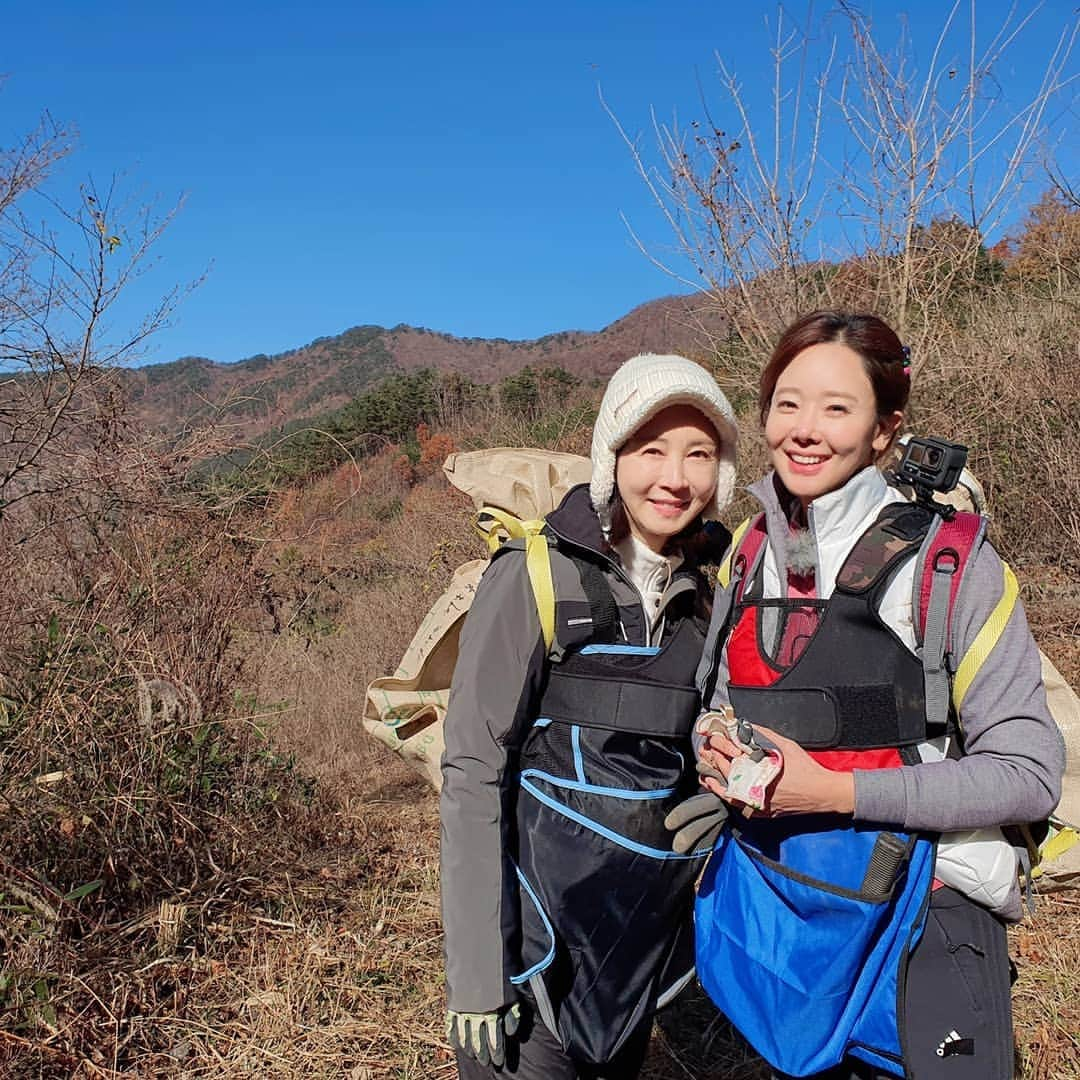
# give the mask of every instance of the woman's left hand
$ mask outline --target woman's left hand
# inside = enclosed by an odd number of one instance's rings
[[[774,743],[783,755],[783,765],[780,774],[768,789],[764,815],[819,813],[828,812],[850,814],[854,811],[854,779],[851,773],[829,770],[815,760],[797,743],[764,727],[754,728]],[[739,752],[725,736],[711,736],[701,753],[701,759],[726,776],[731,762]],[[725,786],[713,777],[706,777],[701,781],[706,788],[723,798],[728,798]]]

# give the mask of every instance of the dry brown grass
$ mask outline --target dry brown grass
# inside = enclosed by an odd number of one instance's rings
[[[345,468],[272,506],[259,534],[248,537],[257,587],[233,619],[237,644],[219,658],[222,665],[243,661],[250,688],[230,722],[265,728],[277,754],[297,753],[296,775],[318,777],[315,801],[262,819],[262,832],[245,835],[223,873],[200,873],[171,891],[157,891],[121,916],[65,918],[40,890],[5,881],[0,906],[0,934],[19,978],[3,986],[4,1022],[0,1027],[0,1075],[7,1077],[336,1077],[452,1080],[456,1072],[442,1035],[443,985],[437,870],[437,803],[433,794],[395,758],[362,734],[359,722],[365,682],[395,666],[420,618],[458,563],[481,552],[468,530],[469,506],[436,477],[409,488],[395,475],[391,456],[366,463],[362,478]],[[1021,971],[1015,994],[1020,1075],[1030,1080],[1079,1080],[1076,1001],[1080,999],[1080,909],[1074,893],[1042,898],[1036,918],[1013,932],[1013,952]],[[686,996],[656,1027],[645,1080],[764,1080],[765,1068],[699,994]],[[1051,655],[1074,681],[1080,672],[1075,631],[1080,607],[1070,575],[1028,566],[1020,569],[1039,632]],[[182,631],[206,623],[161,620],[143,655],[167,658],[184,679],[208,678],[205,657],[182,647]],[[144,526],[140,571],[159,600],[198,592],[195,577],[178,577],[168,549],[151,545]],[[53,715],[78,715],[78,697],[73,695]],[[238,584],[242,576],[222,563],[223,580]],[[52,806],[51,828],[69,820]]]
[[[304,498],[279,511],[271,538],[266,541],[274,599],[276,630],[267,619],[249,638],[248,647],[257,651],[255,694],[264,707],[274,710],[277,733],[321,778],[347,781],[372,769],[375,748],[359,725],[367,683],[377,676],[394,670],[425,611],[445,587],[454,567],[484,551],[468,524],[472,505],[443,481],[441,473],[410,488],[395,474],[393,452],[367,462],[359,483],[342,498],[334,476],[319,481]]]
[[[451,1080],[456,1073],[440,1031],[443,1003],[437,873],[437,809],[435,796],[389,754],[379,751],[336,792],[321,842],[259,873],[222,883],[189,909],[187,922],[175,951],[155,952],[156,925],[128,930],[132,952],[140,960],[94,973],[95,1006],[75,980],[57,982],[53,999],[82,998],[82,1012],[69,1016],[61,1007],[55,1031],[24,1028],[0,1037],[0,1074],[9,1077],[269,1077],[292,1080],[308,1077],[347,1077],[356,1080]],[[1080,905],[1074,893],[1040,898],[1038,916],[1013,932],[1013,952],[1021,974],[1015,990],[1020,1076],[1030,1080],[1078,1080],[1080,1072],[1076,1034],[1080,996]],[[768,1073],[700,996],[693,995],[665,1014],[655,1034],[644,1080],[764,1080]],[[79,1025],[81,1055],[56,1050]]]
[[[361,1077],[451,1077],[455,1074],[442,1039],[441,942],[437,915],[436,798],[389,754],[358,735],[359,696],[368,675],[392,669],[429,600],[442,587],[454,562],[478,553],[463,536],[467,510],[436,480],[417,487],[404,499],[402,515],[382,527],[387,541],[379,580],[359,580],[339,608],[340,623],[325,643],[282,642],[263,679],[307,665],[302,711],[315,719],[301,727],[298,710],[282,718],[310,763],[336,784],[341,833],[370,859],[362,881],[334,863],[293,892],[305,898],[281,917],[298,925],[253,935],[248,945],[261,951],[237,955],[237,981],[248,970],[260,973],[254,990],[276,1004],[272,1022],[262,1015],[236,1018],[231,1033],[202,1041],[238,1075],[249,1075],[244,1038],[277,1041],[276,1059],[266,1047],[268,1076],[353,1075]],[[1075,1043],[1064,1036],[1073,1017],[1070,1002],[1080,998],[1080,913],[1072,896],[1042,897],[1036,917],[1012,933],[1020,973],[1016,994],[1018,1052],[1027,1080],[1080,1080]],[[644,1077],[655,1080],[764,1080],[768,1071],[699,993],[688,995],[658,1023]],[[311,996],[309,950],[331,950],[338,974],[335,1021],[310,1034],[305,1027]],[[1064,669],[1069,653],[1069,614],[1078,612],[1069,592],[1045,626]],[[316,893],[324,906],[338,894],[337,923],[313,919]],[[1030,588],[1054,591],[1050,578],[1032,574]],[[371,559],[370,538],[357,548]],[[357,934],[364,947],[351,944]]]
[[[0,1036],[0,1074],[5,1076],[274,1077],[339,1076],[437,1077],[440,1051],[434,1020],[441,1011],[437,890],[433,858],[437,835],[431,797],[402,768],[384,762],[361,778],[382,781],[363,795],[343,791],[322,809],[327,813],[316,842],[298,848],[293,840],[275,861],[265,858],[257,873],[231,875],[188,897],[178,937],[166,946],[159,921],[151,918],[103,933],[82,944],[92,963],[54,955],[50,986],[51,1016]]]
[[[1011,930],[1011,953],[1020,973],[1013,994],[1018,1056],[1018,1075],[1040,1080],[1074,1080],[1080,1076],[1080,894],[1069,892],[1040,897],[1036,917]]]

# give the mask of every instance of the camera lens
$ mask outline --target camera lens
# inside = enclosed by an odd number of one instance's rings
[[[926,463],[932,468],[937,468],[941,463],[943,454],[941,450],[937,448],[928,448],[926,454]]]

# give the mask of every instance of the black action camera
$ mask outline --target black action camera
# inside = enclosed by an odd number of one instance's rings
[[[897,480],[912,487],[920,501],[930,501],[934,492],[947,493],[955,487],[967,460],[967,447],[931,437],[925,438],[912,437],[906,445],[896,472]]]

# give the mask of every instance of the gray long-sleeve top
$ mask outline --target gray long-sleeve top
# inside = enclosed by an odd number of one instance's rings
[[[1064,743],[1047,707],[1039,655],[1021,604],[1017,601],[998,641],[972,681],[963,700],[960,721],[964,742],[964,755],[890,769],[854,771],[856,820],[942,833],[1041,820],[1057,805],[1064,766]],[[842,488],[812,502],[808,521],[818,554],[817,590],[821,598],[830,596],[837,571],[856,540],[885,504],[902,498],[872,466],[857,475]],[[964,656],[1002,597],[1005,583],[1003,563],[989,542],[984,542],[969,566],[955,604],[952,623],[952,653],[958,660]],[[751,488],[765,509],[768,544],[764,565],[766,596],[783,596],[779,583],[787,578],[785,554],[790,527],[771,474]],[[699,674],[699,684],[711,691],[707,706],[716,709],[728,703],[728,672],[722,631],[727,598],[718,598]],[[898,575],[883,598],[879,614],[910,648],[913,643],[910,568]]]
[[[538,615],[523,557],[510,552],[489,566],[464,623],[446,718],[441,801],[441,891],[446,950],[449,1007],[460,1012],[490,1012],[515,1000],[510,978],[517,971],[504,943],[514,933],[519,917],[513,869],[505,843],[507,823],[513,819],[507,772],[514,767],[508,741],[526,720],[530,703],[538,693],[545,655]]]

